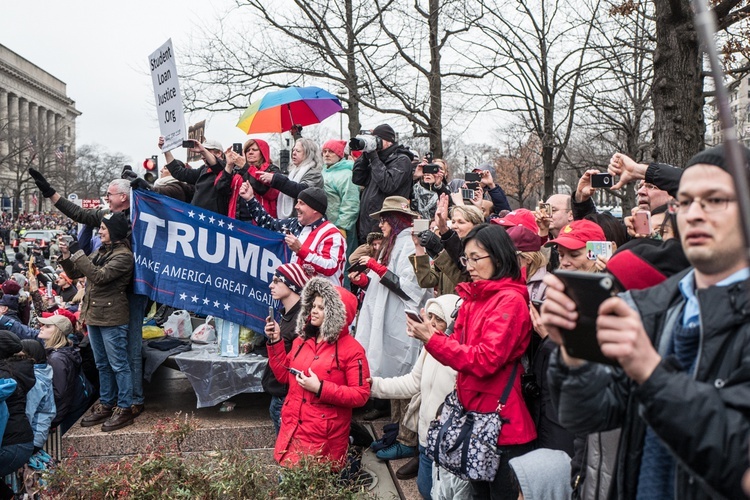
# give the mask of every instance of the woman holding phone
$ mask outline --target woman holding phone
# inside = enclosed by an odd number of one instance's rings
[[[369,369],[363,348],[349,333],[349,327],[356,314],[357,298],[342,287],[334,287],[326,278],[311,278],[302,291],[301,305],[297,321],[297,336],[288,355],[282,342],[279,325],[270,318],[265,329],[270,366],[277,380],[283,384],[288,384],[289,389],[281,410],[281,429],[276,441],[274,457],[281,466],[292,467],[306,456],[317,456],[333,462],[338,470],[344,465],[348,448],[352,409],[365,405],[370,393]]]
[[[464,254],[460,258],[470,275],[471,281],[457,285],[456,292],[463,300],[456,317],[453,333],[449,336],[431,326],[427,321],[421,322],[407,319],[409,335],[425,343],[425,349],[439,362],[457,371],[456,389],[459,402],[465,410],[489,413],[497,411],[502,392],[509,383],[515,366],[517,373],[505,405],[500,411],[500,416],[508,421],[502,426],[497,445],[502,451],[499,468],[493,481],[470,481],[472,499],[517,499],[518,492],[511,483],[509,460],[531,451],[537,435],[533,422],[522,397],[520,361],[529,343],[531,326],[528,305],[528,292],[521,273],[514,245],[505,230],[495,225],[481,224],[472,229],[463,241]]]

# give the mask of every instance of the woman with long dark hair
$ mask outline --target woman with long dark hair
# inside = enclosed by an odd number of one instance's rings
[[[520,362],[530,340],[531,324],[528,307],[528,291],[521,272],[513,243],[504,229],[495,225],[481,224],[472,229],[463,242],[464,254],[461,259],[471,278],[471,282],[458,284],[456,292],[463,300],[456,317],[453,333],[449,336],[432,328],[426,320],[422,323],[407,318],[409,335],[425,343],[425,348],[439,362],[456,370],[458,374],[456,383],[457,397],[464,410],[487,413],[498,411],[506,422],[502,427],[497,443],[502,452],[498,470],[493,481],[470,481],[472,499],[515,499],[519,496],[511,484],[508,460],[532,450],[537,433],[522,396]],[[504,408],[499,409],[499,401],[514,372],[514,366],[517,372]]]
[[[419,357],[421,343],[406,336],[406,309],[418,311],[431,295],[431,291],[420,287],[408,256],[415,252],[411,229],[413,218],[419,217],[409,209],[409,200],[399,196],[391,196],[384,200],[381,210],[370,215],[378,220],[384,238],[377,258],[363,257],[359,263],[367,266],[367,273],[349,273],[350,281],[362,288],[367,287],[358,320],[356,337],[365,349],[373,376],[388,378],[408,374]],[[408,435],[402,431],[398,443],[384,450],[378,451],[378,458],[386,460],[415,456],[417,452],[417,435],[411,431]],[[408,401],[392,400],[391,405],[391,422],[399,422],[404,414]]]

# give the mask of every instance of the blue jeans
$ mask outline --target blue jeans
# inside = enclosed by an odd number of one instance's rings
[[[32,442],[11,445],[0,447],[0,481],[2,481],[5,475],[14,472],[25,464],[29,459],[33,452],[34,446]]]
[[[128,324],[114,326],[98,326],[88,325],[88,334],[100,380],[100,402],[107,406],[118,406],[124,408],[131,408],[133,397],[133,386],[128,353]]]
[[[281,411],[283,404],[285,400],[285,397],[272,396],[271,401],[269,408],[269,413],[273,422],[276,434],[278,436],[280,432],[281,418]]]
[[[419,452],[419,468],[416,481],[418,490],[421,496],[426,500],[431,500],[432,474],[433,460],[426,455],[426,448],[420,445],[418,446]]]
[[[133,396],[132,399],[133,404],[144,404],[143,388],[142,333],[143,320],[145,313],[145,308],[148,301],[148,297],[144,295],[133,294],[129,292],[127,295],[129,303],[128,346],[128,355],[132,377]]]

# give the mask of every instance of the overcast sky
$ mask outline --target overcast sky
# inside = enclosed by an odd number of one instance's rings
[[[114,2],[79,0],[71,2],[25,0],[21,1],[4,1],[0,18],[0,43],[67,84],[67,93],[82,114],[77,120],[77,145],[98,144],[109,153],[120,152],[129,157],[134,167],[140,166],[145,158],[159,153],[157,143],[159,132],[152,83],[148,65],[148,56],[170,38],[173,42],[178,70],[185,61],[182,55],[195,40],[214,30],[218,22],[235,4],[232,0],[173,0]],[[207,119],[206,137],[219,140],[226,149],[234,142],[243,142],[248,137],[235,126],[241,112],[223,114],[202,112],[185,115],[187,125]],[[330,132],[329,136],[339,136],[339,119],[333,115],[320,126]],[[184,159],[182,150],[174,150],[175,156]],[[485,123],[482,136],[489,133]],[[484,137],[472,137],[475,142]],[[328,89],[335,94],[337,89]]]
[[[86,0],[70,2],[25,0],[3,3],[0,19],[0,43],[67,84],[67,93],[82,114],[77,120],[77,145],[98,144],[111,153],[120,152],[130,157],[134,165],[140,165],[143,159],[159,152],[157,142],[159,134],[151,76],[148,70],[148,56],[168,39],[172,38],[178,69],[182,60],[180,51],[199,30],[201,20],[215,27],[219,17],[230,9],[234,3],[230,0],[177,0],[106,2]],[[203,119],[207,120],[206,137],[219,139],[226,148],[233,142],[244,142],[248,136],[235,127],[240,112],[223,114],[198,113],[186,116],[187,125]],[[338,131],[338,119],[331,117],[336,123],[330,127]],[[182,152],[175,151],[177,157],[185,158]]]

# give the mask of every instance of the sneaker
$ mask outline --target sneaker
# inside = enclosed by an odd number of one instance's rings
[[[85,415],[81,421],[81,427],[90,427],[102,423],[111,417],[113,413],[113,407],[99,403],[97,403],[88,414]]]
[[[124,408],[118,407],[114,409],[112,416],[102,425],[101,431],[105,432],[109,432],[120,429],[129,425],[133,424],[135,418],[130,407]]]
[[[145,411],[145,404],[141,403],[142,404],[135,404],[131,405],[131,410],[134,417],[138,417],[139,415]]]
[[[417,455],[417,447],[412,447],[396,442],[390,446],[381,450],[377,451],[376,456],[379,459],[386,461],[413,457]]]

